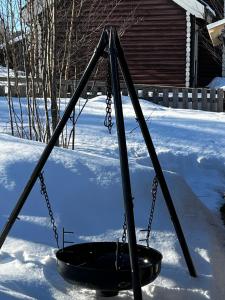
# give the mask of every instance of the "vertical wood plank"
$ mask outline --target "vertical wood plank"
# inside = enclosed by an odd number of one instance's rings
[[[94,86],[94,88],[92,85],[91,89],[91,93],[90,98],[92,98],[96,97],[98,92],[97,87],[98,86]]]
[[[161,105],[162,105],[163,97],[163,88],[161,87],[157,87],[158,95],[158,104]]]
[[[205,88],[204,87],[201,91],[202,96],[201,105],[202,103],[201,108],[202,110],[206,111],[208,110],[207,101],[208,103],[207,94],[207,89]]]
[[[224,96],[224,91],[221,89],[220,88],[217,92],[218,97],[217,100],[217,112],[223,112],[224,108],[223,110]]]
[[[180,88],[178,88],[178,108],[181,109],[183,108],[183,96],[182,89]]]
[[[182,105],[183,104],[182,108],[184,109],[188,109],[188,90],[185,88],[182,89],[183,96],[183,100],[182,103],[183,101]]]
[[[178,108],[178,89],[177,88],[173,88],[172,90],[173,94],[173,102],[172,107],[174,108]]]
[[[210,111],[215,112],[217,110],[216,107],[216,91],[215,89],[211,89],[210,92]]]
[[[154,102],[154,90],[151,86],[148,91],[148,94],[151,102]]]
[[[199,88],[198,87],[197,92],[198,106],[198,110],[201,110],[202,108],[202,90],[203,89]]]
[[[153,102],[157,104],[159,103],[158,92],[157,88],[154,88],[153,91]]]
[[[146,87],[144,87],[143,90],[143,97],[145,100],[149,100],[149,89]]]
[[[168,92],[169,94],[168,89],[164,88],[163,88],[163,105],[167,107],[169,107],[169,97]]]
[[[194,88],[193,90],[192,88],[192,109],[197,110],[198,108],[198,89]]]
[[[135,90],[137,95],[138,95],[138,88],[139,87],[135,86]]]

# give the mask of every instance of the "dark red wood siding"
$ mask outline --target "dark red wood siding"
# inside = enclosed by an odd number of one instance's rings
[[[76,20],[77,38],[73,32],[73,39],[79,41],[78,44],[74,42],[72,52],[70,73],[70,77],[73,78],[74,72],[74,64],[78,65],[78,75],[84,69],[89,59],[98,40],[102,30],[105,25],[115,25],[122,34],[121,39],[122,44],[135,84],[142,84],[171,85],[181,86],[185,86],[186,62],[186,11],[171,0],[102,0],[96,1],[89,0],[85,1],[78,20]],[[71,15],[70,11],[72,1],[66,0],[59,6],[63,14],[58,16],[57,42],[59,43],[58,52],[59,62],[63,54],[63,45],[67,31],[69,27]]]
[[[115,25],[119,28],[123,27],[124,22],[128,22],[128,27],[122,36],[121,40],[135,84],[146,84],[185,86],[186,46],[186,11],[171,0],[122,0],[114,10],[107,22],[104,21],[110,9],[110,4],[108,10],[100,7],[91,18],[89,14],[92,1],[87,1],[80,20],[80,34],[86,34],[91,31],[97,26],[104,23]],[[91,51],[94,47],[100,34],[100,30],[95,35],[91,43],[84,44],[80,53],[85,56],[84,54]],[[84,58],[85,63],[89,60]],[[134,15],[131,13],[135,10]]]

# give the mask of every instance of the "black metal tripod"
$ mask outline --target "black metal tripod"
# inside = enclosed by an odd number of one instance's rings
[[[196,277],[195,269],[186,243],[185,238],[170,195],[157,155],[149,132],[140,105],[134,86],[115,27],[106,27],[103,31],[98,44],[94,51],[93,55],[65,111],[63,116],[41,156],[17,203],[2,231],[0,237],[0,248],[1,248],[9,232],[17,218],[24,204],[34,185],[57,141],[79,98],[93,70],[101,56],[105,56],[105,49],[108,48],[110,61],[112,85],[114,100],[118,138],[121,172],[124,201],[125,211],[127,223],[128,239],[131,268],[132,273],[134,300],[142,300],[142,295],[139,274],[138,257],[137,252],[135,226],[129,169],[124,122],[120,90],[120,86],[118,66],[118,60],[131,98],[131,99],[146,145],[154,167],[163,194],[173,223],[191,276]]]

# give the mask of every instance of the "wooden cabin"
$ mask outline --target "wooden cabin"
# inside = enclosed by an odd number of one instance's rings
[[[213,10],[198,0],[121,0],[113,9],[114,2],[110,1],[104,0],[99,7],[92,12],[92,1],[86,1],[79,17],[78,30],[78,36],[81,37],[89,36],[88,40],[84,38],[79,52],[73,51],[76,53],[71,61],[75,61],[79,55],[79,73],[86,65],[99,37],[102,26],[108,24],[117,26],[121,34],[121,42],[125,52],[129,67],[135,83],[137,84],[185,86],[203,86],[207,84],[216,76],[220,76],[220,67],[210,56],[209,50],[202,48],[201,40],[198,33],[200,28],[205,28],[207,18],[213,18]],[[63,31],[63,26],[59,25],[59,38],[65,36],[65,31]],[[111,7],[103,4],[107,2],[112,2]],[[71,77],[73,77],[74,68],[72,68]]]
[[[221,64],[216,63],[213,59],[210,53],[204,46],[199,35],[199,31],[206,28],[207,20],[215,17],[215,13],[210,6],[210,0],[119,0],[85,0],[81,9],[78,18],[74,18],[71,10],[73,1],[67,0],[63,1],[59,0],[59,9],[61,13],[57,13],[56,44],[58,61],[61,62],[63,55],[63,48],[69,27],[74,21],[71,37],[72,41],[71,50],[69,61],[69,79],[78,78],[87,64],[101,33],[102,28],[106,25],[115,25],[118,29],[121,37],[121,41],[133,79],[136,84],[140,84],[189,87],[196,86],[203,86],[207,84],[216,76],[221,76]],[[106,78],[101,71],[96,78],[100,80]]]

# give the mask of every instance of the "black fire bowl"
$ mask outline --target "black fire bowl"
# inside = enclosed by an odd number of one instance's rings
[[[63,278],[69,283],[78,285],[82,287],[96,290],[98,295],[109,297],[116,296],[119,291],[132,289],[132,280],[128,244],[112,242],[95,242],[89,243],[77,244],[58,250],[56,254],[57,259],[58,271]],[[141,286],[145,286],[155,280],[159,273],[161,268],[162,254],[153,248],[148,248],[141,245],[137,245],[140,278]]]

